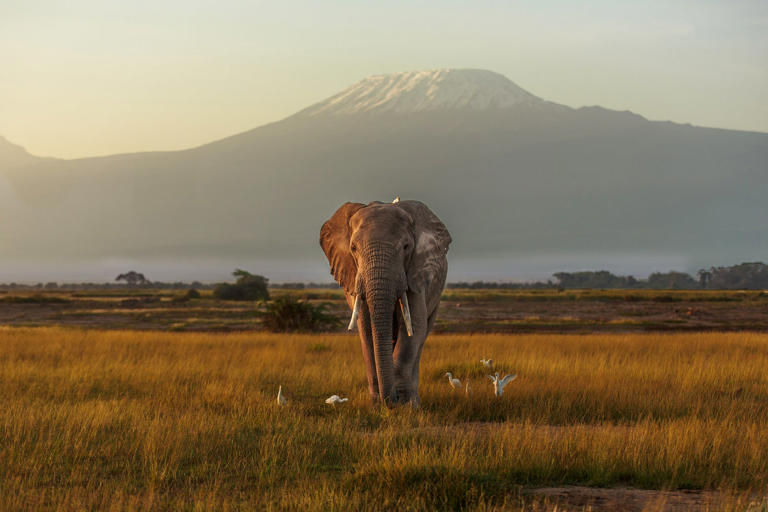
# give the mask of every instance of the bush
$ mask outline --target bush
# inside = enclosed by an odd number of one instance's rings
[[[185,294],[175,296],[172,298],[172,302],[177,303],[185,303],[193,299],[197,299],[201,297],[200,293],[195,289],[193,288],[188,290]]]
[[[263,315],[263,324],[266,329],[272,332],[318,332],[332,329],[339,325],[339,320],[327,311],[325,304],[314,305],[306,301],[300,301],[290,298],[281,298],[266,304],[265,311]]]
[[[217,299],[224,300],[243,300],[242,295],[235,285],[228,283],[220,283],[215,286],[213,293],[213,297]]]
[[[250,301],[263,300],[269,300],[268,285],[268,279],[260,275],[254,275],[242,270],[238,269],[232,273],[238,278],[235,284],[223,283],[216,285],[213,292],[214,297],[221,300]]]

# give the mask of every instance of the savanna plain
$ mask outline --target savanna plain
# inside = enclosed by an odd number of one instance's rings
[[[142,329],[68,325],[60,319],[110,311],[110,323],[130,304],[94,307],[94,303],[10,300],[0,306],[32,325],[5,325],[0,332],[0,510],[414,510],[768,510],[768,334],[760,329],[659,330],[658,325],[678,326],[690,319],[728,317],[717,308],[754,309],[754,319],[767,312],[765,296],[733,294],[733,298],[689,294],[584,298],[508,301],[490,294],[479,298],[447,291],[443,330],[427,339],[421,364],[421,409],[372,407],[369,403],[358,337],[354,333],[274,334],[252,329],[173,330],[148,326]],[[481,304],[494,322],[505,309],[530,308],[519,320],[524,332],[450,332],[449,326]],[[198,303],[171,306],[154,300],[144,315],[179,307],[217,310],[222,320],[243,318],[203,297]],[[497,398],[480,358],[494,358],[496,371],[519,375]],[[619,322],[601,313],[595,317],[606,329],[583,327],[593,308],[636,313]],[[546,311],[584,311],[559,318],[570,326],[559,333]],[[471,384],[472,394],[450,388],[445,371]],[[659,320],[639,329],[644,303]],[[334,393],[350,400],[332,407],[323,400]],[[275,395],[281,384],[288,404],[280,408]],[[517,325],[512,316],[498,326]]]

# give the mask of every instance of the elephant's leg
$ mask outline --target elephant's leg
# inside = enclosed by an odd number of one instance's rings
[[[397,401],[401,403],[406,403],[410,401],[412,394],[410,374],[413,360],[415,356],[416,349],[415,345],[416,339],[415,325],[414,327],[414,336],[409,337],[404,326],[399,329],[397,344],[396,342],[393,353],[394,365],[395,388],[397,395]]]
[[[435,309],[429,317],[427,321],[427,327],[424,339],[418,348],[412,368],[411,383],[412,396],[411,397],[411,403],[416,406],[420,406],[420,399],[418,391],[419,385],[420,360],[425,340],[428,335],[431,331],[435,321],[437,313],[437,309]]]
[[[367,307],[361,307],[359,313],[357,323],[358,330],[367,377],[369,393],[369,397],[374,404],[378,402],[379,398],[379,391],[374,352],[373,345],[373,339],[371,326],[370,315]]]
[[[404,325],[400,326],[398,338],[393,355],[395,375],[395,386],[397,390],[399,402],[418,405],[418,381],[414,388],[413,368],[418,365],[418,360],[428,329],[428,323],[423,295],[408,292],[408,300],[411,313],[413,336],[408,336]]]

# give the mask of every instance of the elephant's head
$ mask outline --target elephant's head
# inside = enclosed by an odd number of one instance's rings
[[[393,398],[394,371],[393,366],[393,342],[409,315],[406,291],[421,292],[430,281],[435,281],[440,268],[434,262],[443,260],[451,239],[446,227],[423,203],[416,201],[403,201],[391,204],[375,202],[365,205],[358,203],[346,203],[322,226],[320,242],[331,266],[331,273],[347,294],[355,297],[355,311],[360,307],[367,307],[370,315],[377,377],[380,397],[386,403]]]

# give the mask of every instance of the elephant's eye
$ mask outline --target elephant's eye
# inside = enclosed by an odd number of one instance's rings
[[[351,245],[351,251],[354,252],[357,250],[357,247],[355,243],[354,243],[352,244]]]
[[[407,242],[404,246],[404,251],[408,251],[410,247],[410,246]]]

